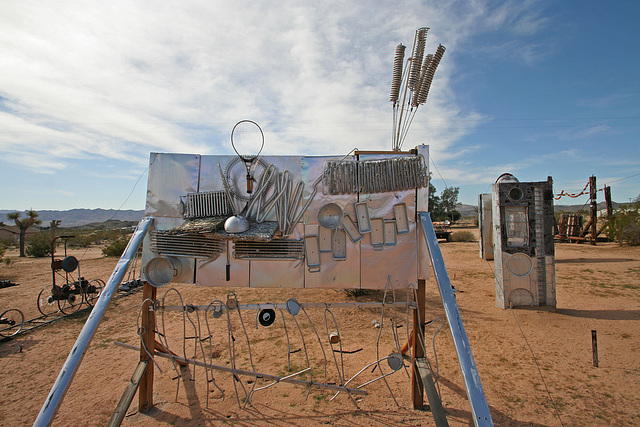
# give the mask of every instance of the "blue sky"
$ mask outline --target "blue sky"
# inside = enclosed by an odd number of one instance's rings
[[[592,174],[600,186],[610,184],[614,201],[625,202],[640,194],[640,2],[634,1],[386,1],[187,1],[176,3],[149,1],[63,1],[49,2],[0,0],[0,210],[100,208],[144,209],[149,152],[173,152],[206,154],[233,153],[228,137],[234,124],[246,118],[258,122],[266,133],[264,154],[342,155],[353,149],[391,149],[392,105],[388,102],[395,45],[405,43],[409,55],[416,28],[429,27],[426,52],[434,52],[439,42],[448,48],[436,73],[426,104],[419,108],[403,148],[429,143],[435,187],[440,191],[447,185],[460,187],[460,202],[474,204],[502,172],[511,172],[522,181],[541,181],[552,175],[555,191],[579,192]],[[558,204],[583,204],[584,198],[559,200]]]

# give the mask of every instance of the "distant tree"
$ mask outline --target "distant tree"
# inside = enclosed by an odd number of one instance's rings
[[[55,219],[50,221],[50,229],[55,232],[56,229],[59,228],[60,223],[61,225],[61,220],[55,220]]]
[[[461,216],[460,212],[455,208],[458,204],[459,187],[447,187],[442,191],[441,195],[441,199],[442,209],[447,217],[453,221],[457,221]]]
[[[20,257],[25,257],[25,240],[26,230],[33,225],[42,223],[40,222],[42,221],[36,218],[40,215],[36,211],[32,210],[27,210],[29,211],[25,211],[27,218],[20,220],[21,212],[15,212],[7,214],[7,218],[10,220],[13,220],[18,227],[20,232],[19,239]]]
[[[444,214],[442,207],[440,198],[437,194],[437,191],[435,187],[432,183],[431,174],[429,176],[429,187],[428,210],[433,221],[441,219]]]
[[[437,195],[435,186],[432,183],[430,178],[429,183],[429,210],[432,220],[441,220],[448,219],[455,221],[461,218],[461,214],[456,208],[458,201],[459,187],[448,187],[443,190],[440,196]]]

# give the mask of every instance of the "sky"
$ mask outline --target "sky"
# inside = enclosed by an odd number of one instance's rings
[[[389,97],[395,47],[403,42],[409,57],[416,28],[429,27],[425,52],[434,53],[439,43],[447,47],[424,105],[419,107],[402,148],[428,144],[433,182],[438,192],[449,186],[460,188],[459,202],[474,205],[501,173],[510,172],[521,181],[543,181],[552,176],[555,192],[578,193],[594,174],[599,188],[610,184],[614,202],[626,202],[640,194],[640,2],[629,0],[603,1],[538,0],[496,1],[228,1],[59,1],[53,2],[0,0],[0,209],[66,210],[75,208],[144,209],[150,152],[233,154],[229,136],[235,123],[247,119],[259,123],[265,134],[264,155],[339,155],[352,150],[391,150],[393,118]],[[584,204],[588,196],[558,199],[555,204]]]

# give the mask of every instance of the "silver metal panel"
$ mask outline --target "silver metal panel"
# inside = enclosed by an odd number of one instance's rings
[[[200,155],[186,154],[156,153],[151,153],[148,180],[145,215],[157,217],[182,217],[179,209],[180,197],[188,193],[197,191],[198,187],[200,160]]]
[[[318,229],[319,248],[320,252],[332,252],[332,230],[321,226]]]
[[[304,260],[250,260],[250,276],[249,281],[251,287],[291,288],[304,288],[305,264]]]
[[[319,273],[321,264],[320,261],[320,250],[317,235],[311,235],[307,234],[304,239],[305,243],[305,256],[307,268],[310,273]]]
[[[399,234],[405,234],[409,232],[409,227],[406,204],[402,203],[394,205],[394,217],[396,222],[397,232]]]
[[[359,231],[356,225],[350,215],[346,214],[343,218],[342,226],[353,243],[356,243],[363,239],[363,235]]]
[[[388,226],[386,239],[383,232],[378,247],[382,251],[374,251],[369,236],[359,242],[360,233],[349,233],[350,238],[335,251],[318,253],[321,272],[310,275],[305,271],[303,285],[312,287],[320,286],[352,288],[384,288],[390,270],[394,270],[393,286],[414,286],[418,277],[428,277],[428,269],[422,270],[417,257],[424,257],[416,231],[416,190],[362,195],[352,194],[330,195],[324,193],[324,184],[321,179],[327,160],[342,160],[342,156],[320,157],[278,156],[264,156],[254,170],[256,180],[271,163],[281,172],[288,170],[293,182],[304,182],[303,196],[298,205],[299,210],[308,202],[308,207],[301,217],[303,222],[295,227],[289,239],[302,239],[310,235],[305,224],[313,228],[313,235],[319,236],[317,213],[327,203],[335,203],[352,219],[356,219],[355,204],[359,202],[367,203],[367,211],[372,218],[377,218],[390,224],[396,217],[394,206],[403,202],[407,208],[406,223],[401,230],[407,234],[402,235],[396,230],[397,235],[391,236],[392,229]],[[171,188],[176,187],[165,177],[163,169],[168,168],[170,178],[176,170],[191,171],[191,177],[198,176],[191,185],[183,185],[168,191],[153,190],[167,195],[177,207],[181,196],[191,192],[205,192],[224,190],[223,179],[218,168],[219,162],[225,175],[229,175],[232,185],[240,200],[239,209],[246,203],[246,171],[243,164],[230,155],[215,155],[183,157],[172,155],[158,155],[157,167],[154,171],[154,180],[159,180]],[[248,256],[243,259],[228,258],[226,247],[216,260],[194,260],[195,280],[198,285],[216,286],[269,286],[276,281],[285,280],[287,270],[291,270],[290,262],[295,260],[275,260],[267,262]],[[159,229],[175,228],[182,223],[181,214],[175,209],[163,218],[174,218],[173,222],[159,222]],[[360,155],[360,160],[364,161],[394,157],[394,155]],[[300,285],[299,275],[294,272],[290,278],[292,287]],[[231,275],[230,281],[226,280],[227,262]],[[186,162],[182,169],[174,165],[182,160]],[[270,275],[274,278],[257,279],[258,271],[261,276]],[[266,220],[276,220],[275,211]],[[329,249],[329,244],[322,244],[323,251]],[[253,271],[252,262],[261,270]],[[149,205],[157,205],[150,196]],[[265,266],[270,263],[274,266],[273,270]],[[195,169],[193,159],[199,159]],[[152,188],[164,188],[154,183]],[[366,280],[361,281],[361,274],[366,275]],[[145,253],[147,259],[154,254]],[[348,170],[340,172],[352,173]]]
[[[235,287],[245,287],[249,286],[249,274],[250,260],[235,259],[233,256],[233,241],[228,241],[223,251],[217,259],[211,262],[204,260],[197,260],[196,265],[196,285],[201,286],[209,286],[218,287],[222,286]],[[226,280],[227,262],[229,265],[229,281]]]
[[[370,220],[371,224],[371,232],[369,233],[370,241],[371,245],[377,250],[381,250],[385,242],[384,223],[384,218],[373,218]]]
[[[223,170],[224,171],[228,163],[237,156],[225,155],[201,155],[201,161],[199,179],[199,186],[198,191],[203,192],[224,190],[222,179],[218,167],[218,162]]]
[[[343,261],[335,261],[332,253],[320,253],[320,271],[315,273],[305,271],[305,288],[360,288],[360,244],[353,244],[350,240],[346,240],[346,259]],[[317,234],[318,224],[310,224],[305,226],[305,232],[308,236]]]
[[[370,215],[367,202],[357,202],[354,207],[355,211],[355,217],[357,222],[358,228],[360,233],[368,233],[372,231]]]
[[[391,219],[395,218],[394,205],[401,203],[405,203],[407,207],[409,232],[402,235],[397,235],[397,244],[393,246],[372,246],[370,237],[366,237],[360,242],[361,248],[361,288],[366,289],[384,289],[387,283],[387,279],[390,274],[394,288],[415,287],[417,283],[419,268],[418,257],[419,253],[417,249],[418,243],[415,218],[415,190],[407,190],[399,193],[384,193],[372,195],[364,195],[360,197],[368,202],[370,216],[385,219]],[[427,267],[429,258],[425,258]]]
[[[342,261],[346,260],[347,253],[346,252],[347,239],[346,238],[346,233],[343,228],[340,228],[332,230],[331,251],[333,255],[334,260]]]
[[[384,219],[384,242],[385,246],[392,246],[397,244],[397,234],[396,219]]]
[[[452,335],[468,397],[475,426],[493,426],[492,419],[471,349],[461,317],[459,310],[433,226],[429,213],[420,212],[420,218],[421,228],[426,240],[445,312]]]

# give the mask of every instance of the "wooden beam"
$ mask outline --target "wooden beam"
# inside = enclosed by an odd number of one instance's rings
[[[139,412],[147,412],[153,405],[153,395],[154,367],[153,362],[149,353],[153,353],[155,348],[155,311],[150,311],[149,309],[157,294],[157,288],[150,285],[145,281],[143,285],[143,304],[141,318],[141,326],[143,329],[141,336],[140,361],[148,361],[148,366],[141,380],[139,388]]]
[[[430,408],[434,418],[435,423],[437,427],[447,427],[449,426],[440,396],[437,392],[432,375],[425,358],[419,358],[417,361],[417,367],[421,378],[424,384],[424,388],[429,402]]]
[[[413,312],[412,351],[413,362],[412,377],[412,400],[414,409],[422,409],[424,405],[424,396],[422,379],[418,371],[417,364],[417,359],[424,358],[424,347],[420,344],[424,343],[425,305],[425,297],[426,281],[419,278],[417,293],[417,307]]]
[[[130,382],[127,386],[112,416],[107,425],[109,427],[119,427],[121,424],[132,401],[139,386],[141,380],[150,362],[147,360],[141,360],[138,364],[130,380]]]
[[[154,349],[158,352],[173,355],[171,356],[180,357],[177,354],[172,351],[168,350],[164,345],[157,341],[155,341]],[[179,360],[175,360],[177,365],[182,366],[187,366],[187,363],[183,361]]]

